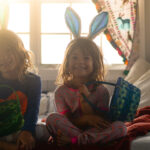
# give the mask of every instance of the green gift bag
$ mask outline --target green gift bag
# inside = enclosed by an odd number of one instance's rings
[[[24,124],[24,120],[21,112],[21,108],[20,104],[19,97],[14,89],[6,85],[0,85],[0,88],[8,88],[12,90],[16,95],[16,99],[6,100],[5,101],[0,103],[0,137],[5,136],[6,136],[15,132],[21,129]]]

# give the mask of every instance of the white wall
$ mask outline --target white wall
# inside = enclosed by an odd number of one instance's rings
[[[140,28],[140,56],[144,58],[149,62],[150,62],[150,42],[149,38],[150,34],[150,14],[149,16],[150,12],[150,0],[138,0],[139,2],[139,12]]]
[[[150,62],[150,0],[145,0],[145,50],[146,60]]]
[[[138,0],[138,4],[139,14],[139,20],[140,34],[140,56],[145,59],[145,0]]]

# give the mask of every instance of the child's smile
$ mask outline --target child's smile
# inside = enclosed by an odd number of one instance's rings
[[[73,74],[74,77],[81,78],[85,78],[89,77],[89,76],[93,71],[93,60],[91,56],[86,54],[83,54],[80,50],[80,48],[78,51],[78,49],[74,52],[72,52],[71,56],[70,54],[69,63],[69,70],[71,74]]]
[[[7,52],[8,53],[5,52],[4,54],[1,50],[0,61],[0,71],[3,77],[8,76],[13,76],[13,75],[16,71],[17,67],[17,63],[13,55]]]
[[[78,66],[74,66],[73,69],[81,71],[86,71],[88,68],[86,66],[76,65]]]

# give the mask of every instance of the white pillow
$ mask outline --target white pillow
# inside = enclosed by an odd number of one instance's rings
[[[139,105],[138,109],[139,108],[140,108],[150,105],[150,68],[146,73],[141,76],[141,77],[133,84],[141,90],[141,97]]]
[[[49,103],[48,105],[49,100],[46,94],[41,94],[40,106],[39,111],[39,115],[45,115],[46,114],[48,110],[48,107]]]
[[[131,68],[129,73],[128,74],[125,78],[125,80],[126,80],[131,83],[133,83],[141,77],[144,73],[150,69],[150,63],[149,63],[145,60],[141,58],[139,58],[134,64]]]
[[[48,114],[53,112],[57,112],[56,111],[54,100],[54,92],[50,92],[47,94],[49,97],[49,103],[48,110]]]

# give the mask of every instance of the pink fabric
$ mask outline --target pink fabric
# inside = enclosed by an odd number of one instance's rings
[[[63,115],[67,113],[68,111],[69,113],[69,110],[65,110],[61,112],[62,115],[63,113]]]
[[[66,147],[62,147],[61,146],[61,150],[130,150],[131,144],[132,141],[136,138],[141,137],[139,136],[143,136],[146,134],[150,131],[150,106],[146,106],[146,107],[137,110],[137,112],[135,118],[132,122],[126,122],[125,124],[127,127],[128,131],[126,136],[117,140],[113,141],[109,143],[100,145],[100,143],[96,144],[92,144],[90,145],[88,144],[84,146],[83,145],[81,146],[76,144],[68,146],[68,144]],[[53,144],[47,144],[46,146],[45,142],[43,145],[39,145],[42,143],[37,142],[37,144],[40,144],[34,149],[37,150],[48,150],[53,149],[51,150],[56,150],[60,149],[60,147],[58,147]]]
[[[79,90],[70,88],[64,85],[60,87],[56,90],[55,96],[55,100],[56,108],[59,113],[62,113],[67,110],[69,111],[76,116],[81,115],[80,96]],[[96,105],[101,109],[108,111],[109,109],[109,94],[107,90],[104,86],[100,85],[94,93],[88,98],[92,103]]]
[[[77,142],[77,137],[73,137],[72,140],[71,138],[72,144],[76,144]]]
[[[72,138],[77,137],[77,142],[79,145],[82,144],[86,144],[100,142],[104,143],[124,136],[126,135],[126,127],[123,122],[115,122],[108,128],[102,131],[99,130],[95,128],[91,128],[83,131],[78,128],[70,122],[67,117],[61,114],[66,110],[69,110],[70,114],[75,118],[81,116],[82,114],[79,101],[80,95],[79,91],[77,90],[73,90],[64,85],[63,85],[56,90],[55,94],[55,98],[56,108],[58,112],[59,113],[53,113],[48,116],[46,123],[48,128],[52,135],[57,135],[57,131],[59,130],[66,136],[71,138],[69,139],[74,139]],[[109,94],[107,90],[104,86],[100,85],[102,86],[97,87],[96,91],[92,93],[92,94],[88,99],[99,108],[104,108],[102,109],[108,110],[109,100]]]
[[[53,113],[49,115],[46,122],[48,129],[51,132],[49,133],[56,136],[58,130],[62,132],[65,136],[70,137],[70,139],[77,137],[77,143],[78,145],[93,144],[99,142],[104,143],[117,139],[126,135],[127,131],[126,127],[124,123],[119,121],[113,122],[110,127],[102,131],[99,130],[95,128],[91,128],[84,131],[81,130],[72,124],[65,116],[58,113]]]

